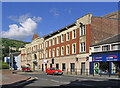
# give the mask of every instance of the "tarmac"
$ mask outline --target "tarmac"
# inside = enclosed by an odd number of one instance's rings
[[[0,70],[0,73],[3,73],[1,74],[0,75],[1,80],[2,78],[2,82],[0,82],[0,86],[2,86],[4,88],[4,87],[15,86],[22,84],[20,83],[28,82],[32,80],[33,80],[37,79],[30,76],[20,75],[21,74],[44,74],[46,73],[41,71],[33,72],[25,72],[17,71],[15,72],[14,70],[14,74],[12,71],[8,70]],[[63,75],[67,76],[71,76],[84,77],[100,78],[113,79],[115,79],[120,80],[120,78],[117,76],[113,76],[109,77],[109,75],[102,75],[104,76],[96,75],[92,76],[94,75],[81,75],[79,74],[75,75],[77,74],[65,73],[65,71]]]

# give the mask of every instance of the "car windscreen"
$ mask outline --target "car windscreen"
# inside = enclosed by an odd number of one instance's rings
[[[60,69],[54,68],[52,69],[54,70],[58,70]]]

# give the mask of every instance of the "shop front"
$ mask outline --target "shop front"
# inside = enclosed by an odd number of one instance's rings
[[[117,52],[104,52],[94,53],[90,56],[92,59],[90,62],[90,74],[97,74],[95,75],[100,74],[119,74],[120,68],[120,52],[119,51]]]

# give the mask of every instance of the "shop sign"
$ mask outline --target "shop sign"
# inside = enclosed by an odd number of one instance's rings
[[[92,55],[92,61],[120,61],[119,54],[117,53],[112,53],[106,54],[102,53],[104,54],[96,54]]]

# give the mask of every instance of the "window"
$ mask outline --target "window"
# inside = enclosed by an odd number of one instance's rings
[[[41,51],[40,53],[40,60],[41,58]]]
[[[34,52],[36,49],[36,44],[34,47]]]
[[[66,47],[66,55],[69,55],[70,47],[68,44]]]
[[[46,51],[46,58],[48,58],[48,51]]]
[[[40,50],[41,48],[41,43],[40,45]]]
[[[68,42],[70,39],[69,32],[67,32],[66,39]]]
[[[51,48],[49,51],[49,57],[51,57]]]
[[[59,64],[57,62],[56,67],[56,69],[59,69]]]
[[[51,40],[49,40],[49,46],[51,46]]]
[[[100,51],[100,47],[94,47],[94,52],[99,52]]]
[[[85,42],[81,43],[80,44],[80,52],[85,52]]]
[[[74,29],[72,33],[72,38],[75,39],[76,37],[76,30]]]
[[[52,64],[50,64],[50,68],[52,68]]]
[[[106,51],[110,50],[110,45],[104,45],[106,46],[102,46],[102,50],[105,51]]]
[[[42,50],[43,48],[43,43],[42,45]]]
[[[59,56],[59,46],[57,49],[57,56]]]
[[[72,44],[72,54],[75,54],[76,52],[76,43]]]
[[[43,57],[43,52],[42,54],[42,59]]]
[[[48,43],[47,45],[48,42],[46,40],[46,47],[48,47]]]
[[[85,25],[83,25],[82,24],[80,33],[81,37],[83,35],[85,35]]]
[[[59,36],[57,36],[57,44],[59,44]]]
[[[55,57],[55,49],[53,49],[53,57]]]
[[[73,72],[75,71],[75,63],[70,63],[70,71]]]
[[[112,50],[116,50],[120,49],[120,44],[116,44],[112,45]]]
[[[53,38],[53,45],[55,45],[55,38]]]
[[[65,42],[64,41],[64,34],[62,34],[61,37],[61,43]]]
[[[62,46],[61,49],[61,56],[65,55],[64,54],[64,46]]]

